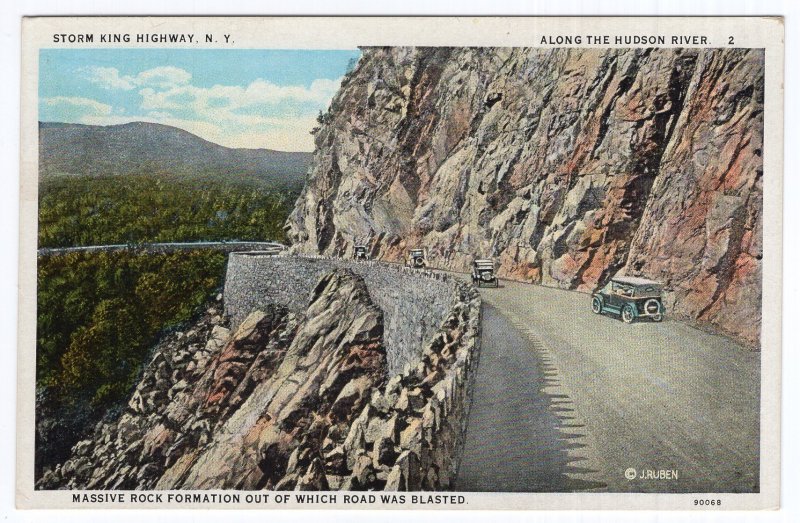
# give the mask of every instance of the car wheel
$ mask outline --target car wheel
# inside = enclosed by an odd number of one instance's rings
[[[661,322],[663,319],[663,315],[659,313],[660,314],[653,315],[652,317],[653,321],[657,322]]]
[[[602,300],[598,297],[594,297],[592,300],[592,306],[591,304],[592,311],[593,313],[598,314],[602,313],[603,311],[603,307]]]
[[[629,324],[633,322],[634,318],[634,314],[632,309],[630,305],[626,305],[623,309],[621,314],[621,318],[624,323]]]

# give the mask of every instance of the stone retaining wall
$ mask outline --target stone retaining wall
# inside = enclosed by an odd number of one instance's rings
[[[384,337],[389,375],[385,385],[372,390],[369,401],[352,424],[343,443],[331,449],[324,449],[324,464],[344,461],[350,474],[338,477],[327,476],[324,484],[333,489],[363,488],[378,479],[382,489],[392,491],[447,490],[451,488],[460,464],[473,386],[480,350],[481,299],[475,288],[450,276],[372,261],[361,262],[320,257],[266,256],[255,253],[236,253],[230,255],[225,288],[225,309],[234,329],[253,309],[275,302],[296,311],[303,310],[320,277],[335,269],[346,268],[362,277],[373,300],[384,312]],[[323,467],[311,465],[302,477],[313,484],[323,484],[319,476]]]
[[[461,460],[474,381],[480,350],[481,298],[475,288],[462,283],[458,285],[458,296],[453,307],[433,337],[424,347],[420,361],[389,380],[382,390],[373,392],[370,402],[352,425],[344,445],[344,452],[349,462],[359,463],[363,456],[370,458],[373,465],[381,462],[383,450],[393,445],[396,457],[388,475],[384,490],[395,491],[435,491],[451,489]],[[364,470],[354,469],[353,474],[357,476],[365,474]],[[360,442],[349,448],[347,442]]]
[[[224,292],[226,315],[230,317],[233,330],[254,310],[273,302],[282,305],[295,313],[306,309],[313,289],[322,276],[337,268],[346,268],[363,277],[373,301],[384,311],[384,342],[388,358],[389,375],[401,372],[406,364],[417,364],[425,342],[433,335],[450,312],[457,298],[458,282],[450,276],[425,270],[419,270],[373,261],[359,261],[309,256],[271,256],[260,253],[239,252],[230,254]]]

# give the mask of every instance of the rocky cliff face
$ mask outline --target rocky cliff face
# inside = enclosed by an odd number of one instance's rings
[[[427,245],[433,265],[464,271],[475,255],[498,258],[503,276],[564,288],[590,290],[618,272],[655,278],[667,284],[667,304],[672,315],[711,326],[756,345],[760,328],[763,90],[764,63],[762,50],[621,49],[367,48],[355,70],[348,75],[318,129],[311,175],[286,226],[296,251],[348,256],[354,244],[370,244],[374,256],[400,261],[409,247]]]
[[[252,312],[233,333],[213,308],[190,331],[172,334],[158,346],[127,406],[117,419],[99,422],[90,436],[73,446],[69,459],[44,473],[37,483],[38,489],[117,489],[440,490],[448,487],[457,467],[470,394],[469,388],[478,342],[480,299],[466,285],[434,337],[426,341],[416,366],[408,365],[403,373],[389,376],[383,338],[383,313],[373,303],[363,279],[351,271],[339,268],[320,278],[304,312],[290,312],[282,306],[270,305]]]
[[[329,432],[345,431],[364,405],[366,391],[385,380],[384,367],[385,355],[381,346],[382,314],[370,301],[363,282],[344,274],[333,274],[321,280],[304,319],[276,307],[252,313],[232,335],[225,327],[215,325],[205,341],[201,333],[208,330],[207,325],[187,333],[191,340],[168,340],[156,353],[122,416],[114,423],[100,424],[92,437],[75,445],[72,458],[42,479],[40,487],[127,489],[178,488],[230,488],[253,489],[275,487],[286,471],[289,456],[299,447],[321,447],[321,439]]]

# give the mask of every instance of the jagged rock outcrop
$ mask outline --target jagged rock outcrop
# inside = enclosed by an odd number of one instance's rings
[[[409,247],[426,245],[433,265],[464,271],[474,256],[494,256],[501,262],[500,275],[551,286],[589,290],[619,272],[663,280],[672,315],[710,325],[755,346],[760,335],[763,102],[764,54],[756,49],[645,49],[369,48],[345,80],[316,132],[316,147],[311,174],[286,226],[295,251],[349,256],[355,244],[369,244],[375,257],[400,261]]]
[[[307,309],[299,314],[274,304],[252,312],[232,334],[218,314],[206,314],[193,329],[167,337],[157,348],[120,418],[99,422],[91,436],[74,445],[69,460],[44,473],[36,486],[41,489],[149,489],[410,490],[448,488],[457,468],[479,340],[480,301],[476,291],[463,284],[439,330],[421,349],[418,363],[391,377],[387,375],[387,359],[383,342],[383,313],[372,301],[363,279],[348,269],[337,269],[323,276],[312,291]]]
[[[353,263],[352,260],[301,256],[274,256],[257,253],[234,253],[229,258],[226,273],[224,292],[225,313],[235,325],[254,309],[259,309],[266,303],[277,303],[285,306],[291,311],[305,310],[312,290],[322,275],[338,268],[346,268],[364,278],[372,300],[384,313],[383,343],[387,353],[388,374],[400,373],[407,363],[413,363],[418,359],[426,340],[436,333],[441,323],[451,311],[454,299],[459,291],[455,280],[448,275],[417,270],[409,270],[397,265],[371,261]]]
[[[329,428],[343,424],[344,431],[363,406],[365,390],[384,381],[385,354],[381,345],[382,313],[370,301],[362,280],[346,272],[330,274],[320,281],[304,318],[277,307],[251,313],[232,336],[225,327],[217,325],[211,331],[205,345],[181,343],[181,339],[169,339],[157,349],[123,415],[114,423],[100,423],[92,437],[75,445],[71,459],[43,477],[39,487],[98,488],[261,488],[275,484],[282,475],[294,448],[316,444]]]

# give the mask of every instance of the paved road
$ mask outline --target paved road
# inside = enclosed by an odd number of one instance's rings
[[[166,253],[183,250],[202,249],[212,249],[226,252],[249,251],[280,251],[285,250],[286,246],[275,242],[249,242],[243,241],[211,242],[202,241],[198,242],[178,242],[156,243],[126,244],[115,244],[71,247],[49,248],[42,248],[38,250],[38,255],[57,255],[75,252],[106,252],[127,250],[153,252]]]
[[[550,384],[555,371],[553,365],[536,352],[536,346],[490,304],[483,307],[483,344],[474,389],[464,453],[467,458],[463,460],[455,487],[459,491],[491,491],[518,492],[569,491],[600,487],[599,483],[580,479],[569,474],[582,472],[581,464],[570,455],[572,449],[584,447],[582,431],[584,426],[573,423],[568,414],[572,411],[571,400],[561,393],[546,394],[541,391]]]
[[[598,316],[591,313],[589,295],[515,282],[504,282],[499,289],[482,289],[484,308],[482,347],[463,456],[455,488],[465,491],[497,491],[726,492],[751,492],[758,489],[760,356],[726,338],[705,333],[668,318],[662,323],[639,322],[628,326],[612,316]],[[248,250],[282,250],[284,246],[270,242],[196,242],[97,246],[38,250],[40,255],[133,249],[159,252],[212,247],[226,252]],[[625,478],[626,469],[635,469],[637,476],[648,471],[669,471],[671,478]]]
[[[485,308],[482,349],[462,463],[456,485],[464,490],[591,491],[637,492],[752,492],[759,487],[759,355],[720,336],[708,334],[668,318],[662,323],[642,322],[626,325],[613,316],[592,315],[586,294],[505,281],[499,289],[483,289]],[[638,475],[649,470],[677,471],[677,479],[625,478],[625,470],[633,467]]]

